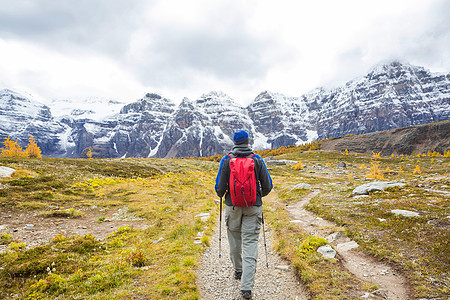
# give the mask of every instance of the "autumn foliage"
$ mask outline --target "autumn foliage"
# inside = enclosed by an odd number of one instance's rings
[[[38,147],[36,142],[32,136],[30,135],[29,139],[29,143],[26,149],[22,151],[22,147],[19,144],[17,140],[16,141],[12,141],[9,136],[3,143],[4,147],[0,149],[0,157],[27,157],[38,158],[42,157],[40,148]]]

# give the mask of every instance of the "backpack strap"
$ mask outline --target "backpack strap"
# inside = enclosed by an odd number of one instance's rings
[[[235,155],[231,152],[230,152],[226,155],[228,155],[228,157],[232,158],[236,158],[239,157]],[[256,155],[253,153],[247,156],[244,157],[246,158],[252,158]]]

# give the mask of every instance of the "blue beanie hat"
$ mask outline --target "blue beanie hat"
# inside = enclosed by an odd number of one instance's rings
[[[235,144],[240,144],[247,140],[249,136],[247,132],[244,130],[238,130],[234,133],[233,140]]]

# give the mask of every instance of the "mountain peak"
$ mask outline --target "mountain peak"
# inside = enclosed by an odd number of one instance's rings
[[[210,91],[210,92],[202,94],[201,98],[205,99],[210,98],[231,98],[228,95],[221,91]]]
[[[138,100],[123,107],[120,112],[121,114],[134,113],[138,113],[146,111],[156,111],[168,113],[172,113],[174,110],[175,104],[169,99],[163,97],[157,94],[151,93],[147,93],[144,98]]]

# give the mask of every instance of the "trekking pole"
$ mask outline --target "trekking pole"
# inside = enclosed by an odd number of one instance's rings
[[[222,197],[220,197],[220,211],[219,232],[219,258],[221,258],[221,229],[222,225],[221,227],[222,219]]]
[[[263,233],[264,245],[265,249],[266,263],[267,268],[269,268],[268,259],[267,250],[266,239],[265,234],[264,221],[264,217],[262,212],[262,219]]]

